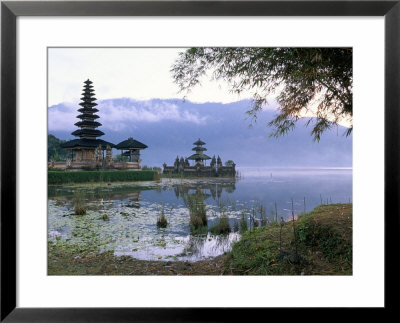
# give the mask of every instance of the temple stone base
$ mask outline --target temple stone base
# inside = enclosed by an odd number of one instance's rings
[[[164,165],[163,174],[182,174],[183,176],[196,177],[235,177],[236,173],[235,166],[222,166],[218,167],[206,166],[190,166],[182,167],[168,166]]]

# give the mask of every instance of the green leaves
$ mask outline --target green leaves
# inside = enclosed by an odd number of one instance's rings
[[[268,125],[272,127],[271,136],[276,137],[283,135],[294,128],[296,122],[304,113],[305,108],[319,118],[313,128],[311,134],[315,140],[319,141],[321,134],[334,124],[345,118],[351,119],[352,113],[352,48],[219,48],[215,48],[190,48],[179,56],[171,70],[175,81],[182,91],[188,91],[199,83],[201,77],[211,70],[214,79],[221,79],[227,81],[231,86],[231,91],[239,94],[244,91],[251,89],[254,93],[254,99],[252,108],[248,113],[255,118],[258,111],[267,104],[266,97],[274,95],[279,105],[279,115]],[[346,134],[350,135],[352,126]]]
[[[60,145],[65,142],[65,140],[61,140],[51,134],[48,134],[48,160],[54,159],[56,161],[65,160],[68,154],[66,150],[62,149]]]

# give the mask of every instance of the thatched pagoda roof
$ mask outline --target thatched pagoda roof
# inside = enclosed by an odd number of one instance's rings
[[[195,142],[194,141],[193,145],[205,145],[206,143],[200,140],[200,138]]]
[[[84,103],[92,103],[92,101],[96,101],[97,99],[95,97],[91,97],[91,95],[90,94],[86,94],[86,95],[80,98],[80,99],[84,101]]]
[[[97,148],[100,144],[104,150],[109,145],[112,149],[115,145],[114,144],[100,139],[74,139],[61,144],[61,147],[66,149],[70,148],[81,147],[92,148]]]
[[[148,146],[136,140],[135,140],[131,137],[126,140],[119,143],[114,147],[117,149],[143,149],[148,148]]]
[[[187,158],[187,159],[192,160],[207,160],[212,158],[204,154],[200,153],[201,154],[194,154]]]
[[[99,116],[94,114],[85,113],[81,114],[75,117],[82,119],[86,118],[89,119],[95,119],[99,118]]]
[[[195,147],[191,149],[194,151],[204,151],[208,150],[204,147]]]
[[[99,111],[98,109],[94,108],[86,107],[84,107],[77,110],[82,113],[95,113]]]
[[[79,105],[83,106],[92,107],[98,105],[98,104],[94,102],[88,103],[90,102],[80,102]]]
[[[96,137],[104,135],[105,134],[101,131],[96,129],[79,129],[71,133],[72,135],[77,136],[86,136],[84,135],[92,136],[96,136]]]
[[[95,91],[93,88],[84,88],[84,92],[81,94],[84,95],[88,93],[91,93]]]
[[[80,121],[75,123],[74,125],[78,126],[79,127],[83,127],[87,126],[92,127],[98,127],[102,125],[101,123],[95,121],[91,121],[85,120],[84,121]]]

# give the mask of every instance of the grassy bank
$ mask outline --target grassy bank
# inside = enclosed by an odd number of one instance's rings
[[[241,240],[235,243],[231,251],[218,257],[192,263],[179,261],[147,261],[134,259],[130,257],[115,257],[112,251],[99,253],[98,244],[94,244],[90,247],[77,246],[58,240],[55,244],[48,242],[48,275],[222,275],[352,275],[352,204],[333,204],[319,206],[312,211],[300,216],[297,220],[279,223],[273,223],[263,227],[254,228],[243,233]]]
[[[242,239],[234,245],[228,256],[226,264],[226,274],[249,275],[352,275],[352,204],[332,204],[330,205],[321,205],[310,212],[302,215],[296,220],[283,223],[274,223],[266,227],[256,228],[243,234]]]
[[[48,171],[48,185],[64,184],[73,183],[96,182],[112,182],[135,181],[145,181],[154,180],[159,178],[158,172],[151,170],[128,171],[118,170],[114,170],[112,171]]]

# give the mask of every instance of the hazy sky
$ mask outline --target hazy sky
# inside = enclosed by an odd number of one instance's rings
[[[98,100],[125,97],[137,99],[166,98],[181,98],[185,95],[179,92],[178,86],[174,83],[172,78],[171,67],[180,52],[186,50],[183,48],[50,48],[48,54],[49,87],[48,100],[49,106],[64,102],[75,102],[79,100],[84,81],[89,78],[94,82],[96,96]],[[202,81],[202,85],[195,88],[187,95],[187,99],[194,102],[232,102],[251,97],[251,93],[245,93],[240,96],[229,93],[229,86],[223,82],[210,81],[210,77],[205,77]]]
[[[243,91],[241,95],[231,93],[227,82],[211,80],[210,76],[204,76],[201,80],[201,84],[196,86],[188,93],[180,93],[178,87],[173,81],[171,68],[178,56],[186,48],[48,48],[48,71],[49,75],[48,94],[48,106],[65,103],[79,104],[84,81],[89,78],[93,83],[97,100],[121,98],[131,98],[137,100],[147,100],[156,98],[165,99],[177,98],[182,99],[185,95],[187,100],[198,103],[213,102],[229,103],[253,97],[251,91]],[[309,112],[302,115],[311,117],[316,109],[318,100],[308,106]],[[271,105],[265,108],[275,109],[274,98],[272,94],[268,99]],[[347,127],[349,124],[345,119],[338,123]]]

